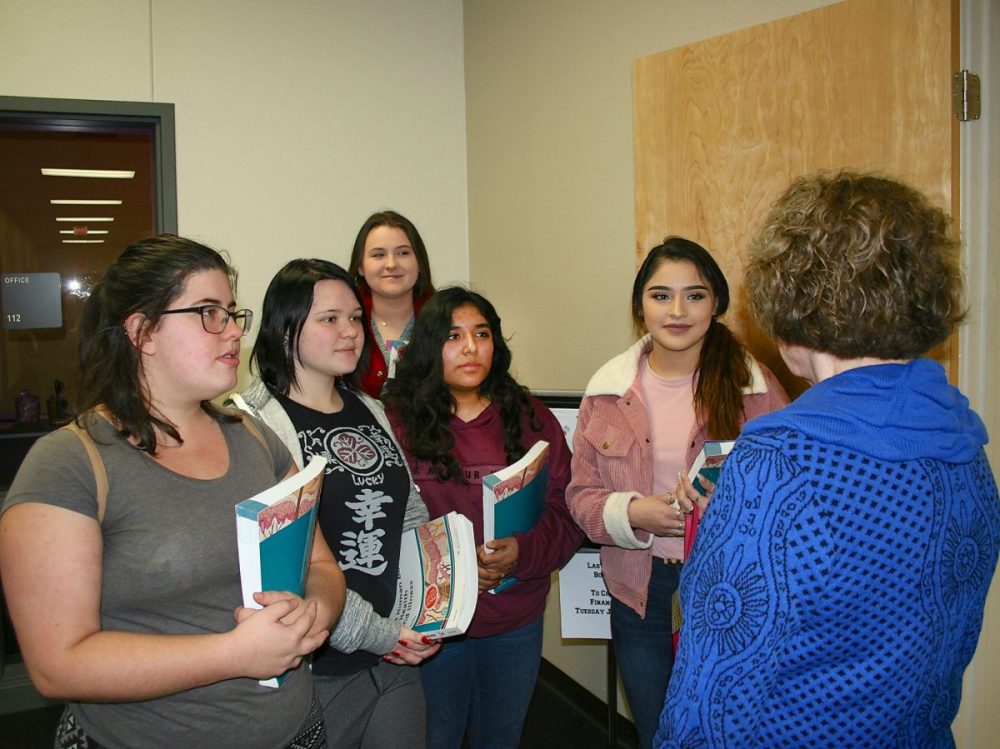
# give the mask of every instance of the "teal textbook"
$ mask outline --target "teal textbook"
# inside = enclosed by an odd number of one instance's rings
[[[694,488],[702,495],[709,496],[718,482],[726,458],[734,446],[735,441],[706,441],[694,462],[689,472],[688,477]],[[701,504],[695,503],[693,510],[685,515],[684,554],[683,559],[687,561],[693,547],[694,541],[704,508]]]
[[[288,591],[304,597],[319,500],[326,463],[326,458],[314,456],[302,470],[264,491],[235,505],[240,571],[243,603],[246,608],[262,608],[252,597],[255,592],[276,590]],[[279,687],[283,679],[283,675],[260,681],[262,686]]]
[[[516,533],[529,531],[538,521],[545,509],[548,479],[548,459],[549,445],[545,440],[539,440],[518,461],[483,478],[483,493],[484,543],[494,539],[510,537]],[[498,593],[517,582],[515,577],[506,577],[490,593]]]
[[[725,459],[733,448],[735,441],[706,441],[696,458],[689,472],[688,476],[694,487],[702,494],[709,494],[718,482]]]

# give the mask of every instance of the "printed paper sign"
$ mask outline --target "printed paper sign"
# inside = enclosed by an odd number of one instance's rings
[[[599,552],[593,549],[583,549],[575,554],[559,572],[559,585],[562,632],[562,638],[611,639],[610,624],[610,606],[611,598],[604,583]]]

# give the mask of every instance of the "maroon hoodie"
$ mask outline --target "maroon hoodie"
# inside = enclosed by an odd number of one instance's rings
[[[518,542],[518,560],[513,574],[520,581],[495,595],[488,592],[480,594],[475,615],[466,634],[475,637],[483,637],[515,630],[531,623],[543,613],[552,573],[563,565],[582,543],[584,535],[569,514],[564,496],[570,477],[570,452],[562,429],[555,417],[539,400],[531,398],[536,418],[543,425],[540,431],[532,430],[527,417],[522,420],[523,442],[529,446],[541,438],[549,443],[547,507],[537,524],[528,532],[514,535]],[[388,414],[432,519],[455,509],[473,522],[477,546],[483,542],[482,501],[482,477],[507,465],[499,410],[491,404],[479,416],[467,423],[453,416],[449,425],[455,437],[454,455],[466,478],[466,482],[437,480],[427,462],[415,460],[409,449],[397,415]]]

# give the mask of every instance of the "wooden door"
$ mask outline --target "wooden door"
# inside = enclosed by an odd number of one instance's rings
[[[726,319],[759,358],[766,362],[794,393],[804,386],[788,374],[773,344],[753,325],[742,294],[742,259],[747,245],[772,203],[796,176],[821,169],[873,170],[908,181],[958,218],[958,126],[951,112],[951,73],[958,68],[958,0],[846,0],[835,5],[639,59],[633,65],[637,262],[668,234],[687,236],[712,250],[731,284],[734,306]],[[957,342],[954,338],[932,353],[948,367],[952,381],[957,380]]]

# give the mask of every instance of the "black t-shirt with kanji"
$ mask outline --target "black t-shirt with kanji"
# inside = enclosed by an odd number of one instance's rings
[[[339,413],[326,414],[301,405],[281,396],[277,397],[294,425],[306,462],[314,455],[321,455],[328,460],[319,509],[319,525],[344,574],[348,588],[367,600],[381,616],[389,615],[395,600],[400,541],[410,482],[404,459],[391,438],[356,394],[341,388],[344,407]],[[353,673],[376,664],[380,656],[360,651],[346,655],[324,645],[314,656],[313,672],[322,675],[339,675]]]

